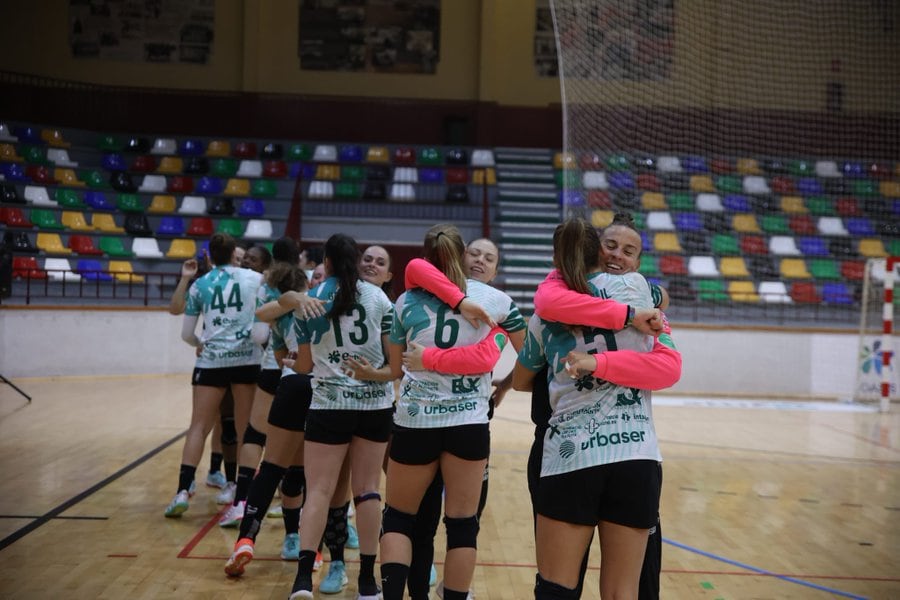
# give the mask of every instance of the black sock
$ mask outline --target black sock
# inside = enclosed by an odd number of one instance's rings
[[[290,508],[282,507],[282,515],[286,534],[294,533],[298,533],[301,508]]]
[[[237,466],[237,462],[230,462],[226,460],[224,463],[224,470],[227,482],[236,482]]]
[[[218,452],[212,452],[210,456],[210,465],[209,472],[214,473],[220,471],[222,465],[223,457],[222,453]]]
[[[263,461],[260,467],[259,474],[254,478],[247,495],[247,503],[245,509],[245,514],[240,526],[239,538],[248,537],[254,540],[270,505],[276,489],[284,473],[285,468]]]
[[[301,590],[312,591],[312,577],[313,567],[316,555],[316,551],[305,550],[301,550],[299,556],[297,570],[297,574],[292,589],[292,593]]]
[[[384,600],[401,600],[403,597],[406,580],[409,570],[409,566],[398,563],[382,563],[381,568],[381,584]]]
[[[236,490],[233,504],[236,505],[241,501],[247,499],[248,492],[256,471],[253,467],[239,466],[236,484]]]
[[[443,595],[444,600],[466,600],[468,596],[468,590],[462,591],[451,590],[445,587],[443,591],[444,597]]]
[[[410,597],[417,598],[428,598],[430,574],[434,556],[434,539],[440,520],[442,503],[443,481],[439,471],[423,495],[416,518],[411,538],[412,544],[412,558],[409,568],[407,586]]]
[[[343,553],[346,542],[348,538],[348,519],[347,515],[349,506],[349,502],[344,505],[333,508],[329,508],[324,536],[325,543],[329,550],[332,561],[344,561]]]
[[[176,493],[185,490],[189,490],[195,478],[196,470],[196,466],[181,464],[180,468],[178,489]]]
[[[360,554],[360,568],[358,578],[358,586],[359,594],[372,596],[377,594],[377,585],[374,574],[374,566],[377,555]]]

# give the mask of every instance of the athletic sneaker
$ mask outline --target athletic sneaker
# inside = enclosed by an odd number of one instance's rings
[[[377,592],[374,594],[369,595],[365,594],[357,594],[357,600],[382,600],[382,596],[381,589],[376,586]]]
[[[290,595],[288,600],[310,600],[314,598],[312,591],[308,590],[302,589],[294,592]]]
[[[187,490],[180,490],[175,496],[166,509],[164,513],[165,517],[174,518],[179,517],[189,509],[189,495]]]
[[[219,526],[225,528],[234,528],[239,526],[244,516],[246,501],[241,501],[236,505],[231,505],[228,508],[219,520]]]
[[[207,486],[221,489],[224,488],[227,483],[226,477],[223,472],[219,471],[210,471],[207,476],[206,483]]]
[[[322,554],[320,551],[317,551],[313,567],[314,572],[319,570],[324,562]]]
[[[266,515],[269,518],[279,518],[283,517],[283,509],[281,504],[270,507]]]
[[[216,497],[216,503],[221,505],[228,504],[232,504],[233,502],[236,491],[236,483],[228,481]]]
[[[348,583],[348,579],[344,562],[340,561],[334,561],[329,564],[328,574],[320,583],[319,590],[322,594],[336,594],[341,592]]]
[[[248,538],[241,538],[236,542],[233,553],[226,563],[224,570],[227,575],[231,577],[240,577],[244,572],[246,565],[252,561],[254,552],[254,541]]]
[[[297,533],[286,534],[283,542],[280,555],[283,560],[288,560],[295,561],[299,560],[300,544],[299,534]]]
[[[348,506],[347,516],[349,520],[349,518],[353,518],[355,514],[354,504],[351,502]]]
[[[349,549],[359,549],[359,542],[358,533],[356,527],[352,524],[348,522],[348,535],[345,547]]]
[[[432,562],[430,573],[429,583],[429,587],[434,587],[437,581],[437,572],[434,564]]]
[[[439,599],[443,600],[444,594],[444,586],[443,580],[437,584],[436,593]],[[474,600],[475,596],[474,592],[470,589],[467,595],[467,600]]]
[[[196,489],[196,480],[192,481],[188,489],[188,497],[191,498],[195,495]]]

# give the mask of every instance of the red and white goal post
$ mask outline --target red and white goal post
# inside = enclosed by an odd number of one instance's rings
[[[859,350],[856,368],[856,383],[854,393],[854,401],[879,401],[881,412],[889,412],[891,400],[900,400],[900,385],[898,385],[898,371],[895,367],[894,334],[894,321],[895,305],[894,286],[900,275],[900,256],[888,256],[890,257],[869,259],[866,264],[861,303],[861,315],[859,333]],[[881,306],[881,319],[879,324],[869,323],[876,315],[877,308],[870,311],[870,307]],[[874,334],[879,328],[880,335]]]

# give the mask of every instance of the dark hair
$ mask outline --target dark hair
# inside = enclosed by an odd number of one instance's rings
[[[246,253],[250,253],[251,251],[256,250],[260,252],[261,254],[262,269],[265,270],[271,266],[272,262],[272,255],[270,251],[265,246],[261,245],[251,245],[246,251]]]
[[[271,252],[273,260],[297,265],[299,261],[300,250],[296,240],[287,236],[283,236],[273,243]]]
[[[612,222],[605,227],[600,232],[600,237],[602,238],[604,233],[610,228],[614,226],[621,226],[632,230],[640,236],[640,232],[637,228],[632,213],[619,211],[615,213]],[[639,247],[638,258],[642,255],[643,248],[642,243],[640,249]],[[642,237],[641,240],[643,242]]]
[[[236,246],[235,239],[227,233],[216,233],[210,238],[209,247],[209,254],[211,262],[216,266],[226,265],[230,263]]]
[[[597,266],[599,260],[600,238],[595,228],[587,221],[580,217],[568,219],[556,227],[553,237],[554,255],[554,263],[569,288],[582,293],[588,293],[587,274]]]
[[[441,270],[451,282],[458,286],[461,291],[466,292],[466,276],[462,261],[463,254],[466,247],[457,226],[450,224],[437,224],[429,229],[425,236],[423,249],[425,258]]]
[[[324,257],[328,253],[320,246],[313,247],[307,248],[305,250],[307,261],[312,262],[318,265],[322,262]]]
[[[327,316],[333,318],[347,313],[351,310],[357,299],[357,292],[359,252],[355,239],[347,235],[338,233],[331,236],[326,242],[324,248],[324,256],[329,260],[332,275],[338,278],[339,284],[332,307]]]
[[[382,283],[380,287],[385,294],[393,301],[395,299],[393,293],[393,279],[391,279]],[[393,260],[390,254],[384,246],[377,244],[372,244],[366,247],[366,250],[373,247],[377,247],[384,250],[388,260],[388,270],[391,271],[393,263]],[[363,256],[361,253],[360,257],[360,261],[362,260]]]
[[[275,261],[273,265],[267,272],[266,282],[269,287],[276,289],[282,294],[288,291],[305,291],[308,287],[308,280],[304,271],[296,264],[280,261]]]

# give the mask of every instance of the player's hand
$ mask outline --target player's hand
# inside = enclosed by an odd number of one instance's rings
[[[426,370],[423,362],[424,352],[424,347],[421,345],[414,342],[409,342],[406,351],[403,352],[402,357],[403,366],[408,370],[415,371]]]
[[[565,370],[571,379],[579,379],[584,376],[593,373],[597,366],[596,355],[574,350],[567,354],[565,362]]]
[[[634,317],[631,325],[643,334],[647,335],[658,336],[663,331],[663,324],[660,310],[656,308],[648,309],[636,309]]]
[[[479,322],[487,324],[491,328],[495,327],[496,323],[482,306],[478,304],[467,297],[460,302],[457,308],[462,315],[472,326],[478,328]]]

